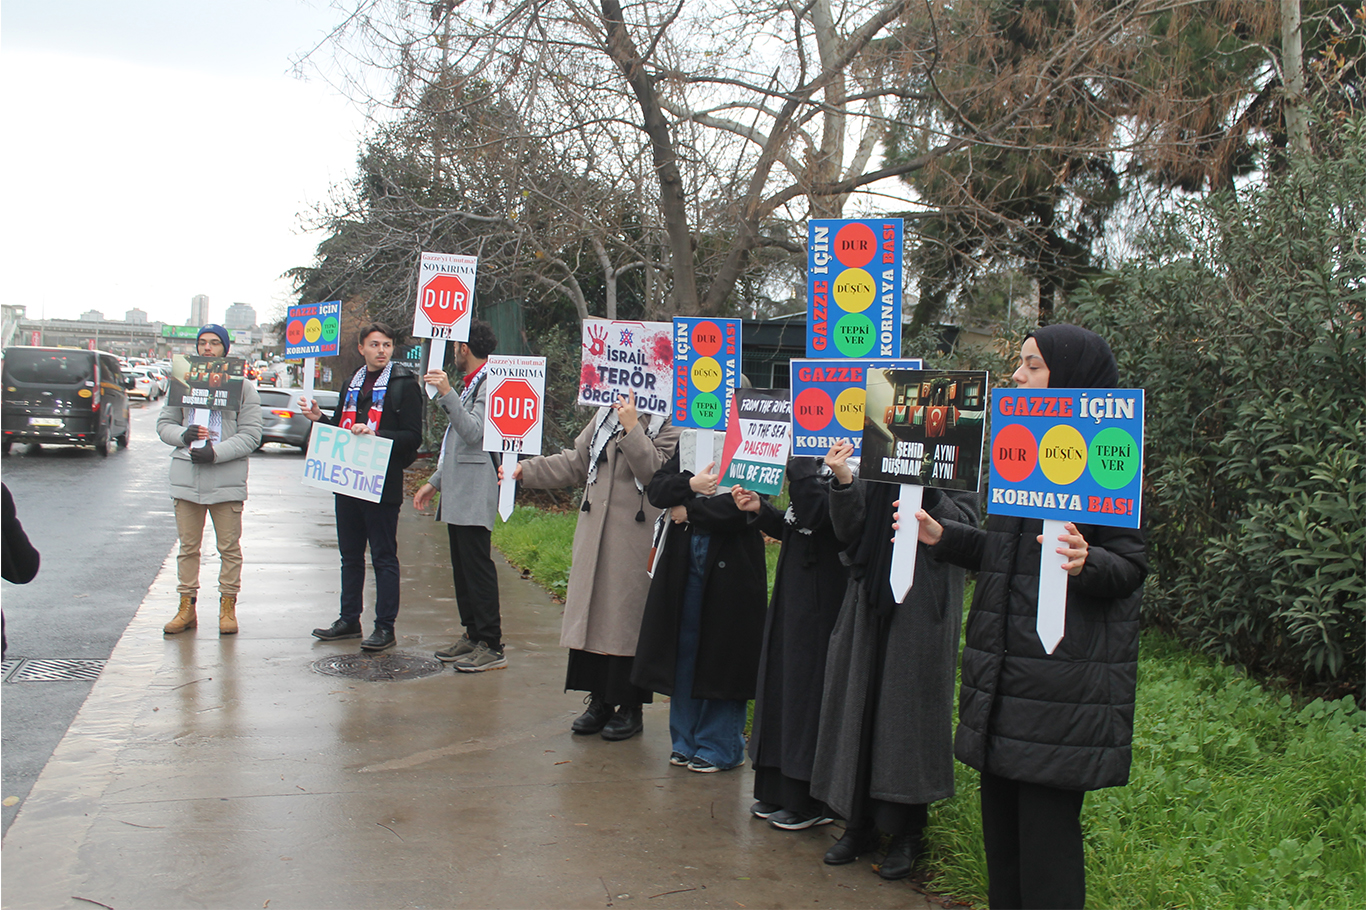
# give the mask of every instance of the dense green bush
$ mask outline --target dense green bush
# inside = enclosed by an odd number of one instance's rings
[[[1148,631],[1142,641],[1135,721],[1134,760],[1129,785],[1087,793],[1082,816],[1086,845],[1088,907],[1242,908],[1249,907],[1360,907],[1366,902],[1366,847],[1360,835],[1366,820],[1366,797],[1358,783],[1366,773],[1366,714],[1348,699],[1297,704],[1287,695],[1270,692],[1237,670],[1191,652],[1160,632]],[[956,764],[957,795],[932,807],[928,832],[930,888],[977,906],[985,906],[987,877],[981,835],[977,772]]]
[[[1366,672],[1366,574],[1366,478],[1362,477],[1366,406],[1366,125],[1359,119],[1341,124],[1342,158],[1304,162],[1260,185],[1189,203],[1141,241],[1145,259],[1088,283],[1073,298],[1073,319],[1107,336],[1120,362],[1122,382],[1147,389],[1144,520],[1156,573],[1145,596],[1146,617],[1218,655],[1263,674],[1279,674],[1299,685],[1355,689]]]

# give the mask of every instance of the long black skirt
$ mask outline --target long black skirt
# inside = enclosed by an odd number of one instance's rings
[[[629,656],[607,655],[570,648],[564,689],[589,692],[600,695],[606,702],[615,706],[638,703],[653,703],[652,691],[631,684],[630,677],[634,658]]]

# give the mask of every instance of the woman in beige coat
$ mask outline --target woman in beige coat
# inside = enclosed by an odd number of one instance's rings
[[[644,487],[674,451],[680,431],[664,417],[637,414],[634,395],[600,409],[576,439],[573,447],[554,455],[534,457],[518,462],[512,476],[528,488],[547,489],[585,484],[583,503],[576,528],[560,644],[570,649],[565,690],[588,691],[587,709],[572,725],[574,734],[600,733],[605,740],[628,740],[643,729],[641,704],[652,701],[651,692],[632,685],[629,680],[650,579],[646,572],[656,513],[645,500]]]

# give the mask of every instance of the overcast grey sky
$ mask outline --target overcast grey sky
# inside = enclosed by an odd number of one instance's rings
[[[304,81],[290,75],[290,59],[316,46],[343,14],[321,0],[239,0],[216,4],[165,0],[5,0],[0,25],[0,164],[7,179],[0,229],[0,266],[6,303],[25,305],[30,316],[73,318],[90,308],[117,320],[137,306],[154,319],[183,324],[193,294],[208,294],[215,321],[232,302],[250,303],[263,321],[288,299],[289,284],[277,277],[288,268],[309,263],[320,236],[303,234],[300,216],[325,199],[332,185],[350,180],[363,127],[363,115],[320,81]]]

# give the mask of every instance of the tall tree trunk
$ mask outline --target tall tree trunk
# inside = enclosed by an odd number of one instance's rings
[[[1302,45],[1301,10],[1301,0],[1281,0],[1281,34],[1284,93],[1282,101],[1290,151],[1293,156],[1301,159],[1310,153],[1308,121],[1304,108],[1306,100]]]
[[[644,130],[651,143],[653,160],[660,184],[660,199],[673,266],[673,289],[676,314],[693,314],[700,311],[686,207],[686,193],[669,129],[652,82],[641,57],[625,26],[623,13],[618,0],[602,0],[601,8],[608,53],[629,84],[642,113]]]

